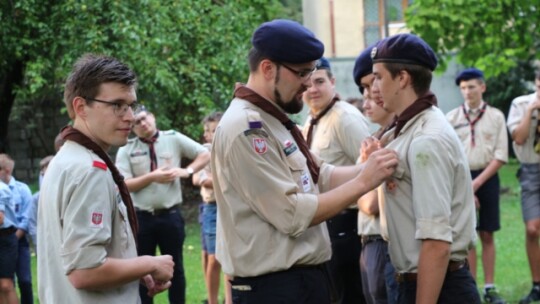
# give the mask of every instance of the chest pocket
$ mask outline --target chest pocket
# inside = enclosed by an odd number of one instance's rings
[[[125,205],[121,199],[120,193],[117,193],[117,201],[115,231],[113,231],[114,237],[118,237],[123,245],[122,246],[128,247],[128,242],[130,235],[130,230],[131,228],[129,224],[128,218],[127,209]]]
[[[306,159],[300,151],[298,150],[287,157],[287,162],[293,178],[299,187],[304,192],[308,192],[311,188],[311,181],[309,178],[309,173],[307,169],[306,163]]]
[[[150,158],[148,154],[144,155],[131,156],[130,160],[133,174],[135,177],[148,173],[150,169]]]

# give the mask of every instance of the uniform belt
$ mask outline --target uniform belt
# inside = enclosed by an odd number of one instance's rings
[[[381,240],[384,240],[381,235],[377,235],[379,234],[375,235],[362,235],[361,238],[362,245],[368,244],[368,243]]]
[[[7,236],[12,234],[16,232],[17,229],[15,227],[11,226],[11,227],[0,229],[0,236]]]
[[[137,208],[136,211],[140,213],[149,214],[154,216],[158,216],[166,214],[174,213],[178,211],[180,204],[177,204],[169,208],[157,209],[151,210],[153,211],[142,210]]]
[[[407,282],[412,282],[417,280],[417,273],[409,272],[403,272],[399,273],[399,272],[395,274],[395,276],[396,282],[400,283]],[[447,272],[453,272],[463,268],[467,266],[469,262],[465,259],[466,260],[456,261],[450,261],[447,270]]]

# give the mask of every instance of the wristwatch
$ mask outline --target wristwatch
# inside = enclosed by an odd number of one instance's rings
[[[192,176],[194,172],[193,168],[189,167],[187,167],[186,170],[189,174],[190,178]]]

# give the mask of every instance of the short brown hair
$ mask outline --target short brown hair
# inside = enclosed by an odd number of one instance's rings
[[[75,118],[72,102],[74,98],[78,96],[89,99],[94,98],[98,95],[101,84],[110,82],[119,83],[131,87],[136,87],[137,81],[136,75],[129,67],[113,57],[91,54],[85,54],[75,62],[72,70],[65,83],[64,96],[64,101],[71,119]]]
[[[432,72],[426,67],[419,65],[413,64],[399,63],[395,63],[383,62],[384,65],[394,79],[397,76],[399,72],[405,70],[411,76],[413,89],[418,96],[421,96],[425,94],[429,91],[432,79]]]

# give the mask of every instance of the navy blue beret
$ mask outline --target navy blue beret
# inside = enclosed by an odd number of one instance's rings
[[[361,52],[357,58],[356,57],[355,64],[353,70],[353,78],[358,87],[362,88],[361,87],[360,79],[363,77],[372,73],[372,67],[373,63],[371,57],[371,52],[376,43],[369,46]],[[361,89],[362,93],[364,91]]]
[[[322,42],[318,40],[312,32],[297,22],[283,19],[277,19],[272,21],[263,23],[254,33],[251,41],[254,48],[272,60],[280,62],[295,63],[305,63],[320,59],[324,52],[324,46]]]
[[[484,79],[484,75],[483,72],[475,68],[467,68],[459,73],[455,80],[456,85],[460,86],[459,85],[461,81],[467,81],[473,79]]]
[[[321,57],[318,61],[316,65],[316,69],[318,70],[322,69],[331,70],[331,68],[329,60],[324,57]]]
[[[399,34],[387,38],[379,42],[372,52],[373,63],[385,62],[394,63],[413,64],[423,66],[430,69],[432,72],[436,67],[438,62],[435,54],[431,47],[422,39],[412,34]]]

